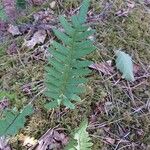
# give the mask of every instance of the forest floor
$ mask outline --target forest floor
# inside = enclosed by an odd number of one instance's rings
[[[87,85],[87,91],[85,95],[82,95],[82,103],[77,105],[77,109],[71,110],[64,108],[47,111],[42,108],[47,99],[43,94],[45,87],[43,82],[44,78],[44,69],[47,62],[48,48],[55,37],[51,29],[54,27],[60,28],[58,16],[64,14],[69,20],[71,15],[77,13],[82,0],[60,0],[54,1],[50,0],[39,4],[34,0],[32,4],[27,5],[26,9],[15,10],[14,14],[8,15],[8,19],[6,22],[0,21],[0,90],[9,93],[10,107],[15,107],[20,109],[31,101],[35,107],[35,111],[33,115],[29,117],[24,129],[11,140],[11,146],[17,150],[25,150],[30,145],[24,143],[24,138],[33,138],[38,140],[47,130],[52,129],[58,134],[63,133],[64,138],[69,137],[72,130],[79,126],[85,116],[89,121],[88,131],[92,139],[93,144],[93,150],[150,150],[150,0],[139,0],[132,1],[116,0],[112,1],[100,0],[91,0],[91,5],[88,14],[87,22],[92,28],[96,30],[95,34],[90,38],[94,40],[97,48],[96,52],[90,54],[87,58],[93,61],[93,64],[97,65],[89,77],[89,81]],[[115,51],[120,49],[132,56],[134,64],[134,70],[135,82],[130,82],[122,79],[120,74],[115,67],[111,66],[110,63],[115,64]],[[35,140],[31,139],[29,141],[31,145]],[[8,8],[10,12],[11,7]]]

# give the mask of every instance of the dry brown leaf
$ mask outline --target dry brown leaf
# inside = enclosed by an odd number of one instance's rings
[[[89,68],[94,69],[102,73],[104,74],[102,75],[106,75],[110,76],[115,73],[115,69],[112,65],[112,61],[110,60],[108,60],[108,61],[100,63],[96,63],[89,66]],[[140,65],[136,64],[134,64],[133,67],[133,71],[136,77],[140,76],[142,74],[143,70]],[[118,77],[121,78],[121,77],[122,76]]]
[[[42,10],[38,12],[33,15],[34,19],[34,22],[42,23],[46,23],[50,22],[51,23],[56,21],[54,18],[54,12],[52,10],[48,9],[44,10]]]
[[[127,17],[129,13],[129,9],[126,9],[124,8],[116,12],[116,15],[120,17],[123,17],[121,16],[126,17]]]
[[[52,1],[50,4],[50,6],[53,10],[54,9],[56,5],[56,1]]]
[[[37,140],[35,139],[33,138],[35,137],[24,136],[26,135],[20,134],[18,138],[19,138],[19,141],[24,145],[22,146],[28,147],[32,147],[37,144]]]
[[[19,28],[18,27],[11,24],[9,24],[9,26],[7,30],[7,31],[13,35],[14,36],[23,34],[19,31]]]
[[[118,11],[117,11],[116,15],[120,17],[123,17],[121,16],[126,17],[128,16],[128,15],[135,6],[135,2],[130,0],[127,0],[127,8],[124,8]]]
[[[133,70],[134,74],[138,73],[140,71],[141,67],[139,65],[135,64],[133,66]]]
[[[133,9],[135,6],[135,2],[132,0],[133,1],[129,0],[127,2],[127,4],[128,8]]]
[[[30,150],[40,150],[55,149],[61,149],[64,144],[65,146],[67,142],[68,144],[68,138],[61,130],[59,134],[58,130],[50,129],[38,140],[38,144],[33,148]]]
[[[144,0],[145,5],[150,6],[150,0]]]
[[[0,137],[0,150],[11,150],[11,148],[8,143],[9,140],[3,137]]]
[[[16,1],[14,0],[2,0],[2,4],[7,15],[9,19],[9,21],[10,21],[14,22],[17,16],[16,7]]]
[[[9,100],[7,98],[3,98],[0,102],[0,111],[3,110],[9,106]]]
[[[6,27],[7,27],[6,23],[4,21],[0,20],[0,32],[2,32],[6,31]]]
[[[112,74],[114,71],[114,67],[112,66],[112,62],[110,59],[109,61],[100,63],[96,63],[89,66],[89,67],[98,71],[104,74],[105,75],[112,75]]]
[[[45,40],[47,35],[45,30],[38,30],[38,31],[34,33],[33,37],[31,38],[32,39],[27,41],[27,40],[24,41],[23,46],[30,48],[28,49],[33,49],[35,45],[44,43]]]

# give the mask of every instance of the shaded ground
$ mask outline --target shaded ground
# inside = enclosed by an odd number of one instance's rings
[[[93,0],[91,6],[88,16],[88,22],[86,22],[96,29],[94,37],[97,51],[89,56],[87,57],[95,62],[105,62],[111,59],[114,64],[114,51],[120,49],[121,49],[131,55],[137,68],[135,75],[136,80],[133,82],[128,82],[122,79],[117,71],[111,75],[105,75],[101,72],[93,71],[92,75],[88,77],[90,80],[87,86],[87,93],[82,96],[83,100],[82,103],[77,105],[77,109],[73,110],[68,110],[64,108],[47,112],[43,109],[43,105],[47,98],[43,96],[44,86],[43,82],[44,72],[44,68],[48,56],[47,49],[50,45],[50,41],[54,38],[50,28],[56,25],[59,29],[59,24],[56,17],[60,14],[66,14],[68,17],[77,11],[80,1],[74,1],[70,0],[66,1],[58,1],[52,10],[49,2],[39,6],[29,6],[28,9],[23,11],[22,13],[27,14],[16,19],[15,23],[10,23],[20,28],[22,35],[14,37],[6,31],[1,31],[5,40],[1,40],[0,51],[0,88],[14,94],[16,98],[11,100],[11,104],[19,108],[31,101],[33,101],[36,109],[34,114],[28,120],[26,127],[22,130],[22,134],[38,139],[50,128],[58,127],[63,128],[66,135],[69,135],[73,129],[77,127],[82,120],[84,115],[89,118],[89,126],[88,130],[93,140],[94,145],[93,150],[103,149],[104,150],[128,150],[132,149],[139,150],[141,149],[146,150],[150,149],[150,89],[150,31],[150,8],[148,2],[136,1],[130,4],[122,0],[118,0],[113,2],[107,2],[103,0]],[[23,47],[24,39],[31,40],[35,32],[40,30],[46,30],[46,38],[43,44],[38,44],[32,49]],[[18,142],[19,135],[12,140],[12,144],[15,149],[25,149],[20,142]]]

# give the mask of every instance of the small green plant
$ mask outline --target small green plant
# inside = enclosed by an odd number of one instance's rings
[[[57,37],[57,38],[62,41],[59,43],[55,41],[53,41],[52,45],[49,51],[53,56],[54,57],[48,59],[48,61],[51,66],[47,66],[46,71],[45,81],[47,89],[45,93],[45,95],[51,99],[52,101],[46,104],[45,107],[48,109],[55,108],[61,105],[62,104],[71,109],[75,109],[75,105],[71,102],[74,100],[75,101],[80,101],[80,97],[79,96],[80,94],[85,92],[85,88],[82,86],[87,82],[87,78],[85,78],[90,72],[91,71],[87,68],[91,63],[91,62],[84,59],[83,58],[87,55],[92,52],[96,49],[92,41],[88,39],[89,36],[94,33],[94,31],[90,29],[85,25],[86,17],[89,5],[89,0],[84,0],[81,6],[79,14],[71,17],[71,23],[70,23],[62,16],[59,18],[60,22],[63,27],[65,31],[66,32],[60,32],[59,30],[53,29],[54,32]]]
[[[3,111],[1,116],[0,117],[1,118],[0,123],[0,137],[3,136],[13,136],[18,133],[19,130],[24,127],[25,121],[26,116],[27,116],[33,113],[33,110],[32,105],[27,105],[22,111],[18,112],[17,110],[13,109],[14,110],[7,109]]]
[[[74,131],[72,138],[69,143],[66,147],[65,150],[91,150],[93,143],[91,142],[91,138],[89,136],[88,132],[86,131],[88,124],[88,122],[86,118],[81,124],[79,128]]]
[[[20,112],[15,109],[17,108],[9,109],[8,106],[6,108],[0,107],[1,108],[0,111],[0,137],[3,136],[13,136],[18,133],[20,129],[24,127],[26,115],[27,116],[31,114],[32,114],[33,110],[32,105],[30,104],[28,105],[21,110]],[[16,95],[14,93],[10,93],[6,91],[0,91],[0,105],[4,106],[3,101],[6,99],[4,98],[9,98],[6,100],[12,100],[16,99]]]

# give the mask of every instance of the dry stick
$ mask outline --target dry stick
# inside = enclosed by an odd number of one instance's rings
[[[89,129],[93,129],[95,129],[104,127],[108,125],[113,124],[119,121],[121,121],[127,117],[123,117],[121,118],[120,118],[114,121],[110,122],[107,121],[101,124],[102,125],[97,124],[94,126],[94,125],[93,124],[93,128],[92,127],[92,125],[89,126]],[[143,114],[139,116],[136,117],[139,118],[150,114],[150,112],[146,113],[148,114]],[[137,112],[133,112],[128,115],[133,115]],[[97,127],[94,127],[96,126],[97,125]],[[139,110],[138,109],[138,111],[139,111]]]
[[[71,13],[67,10],[65,8],[62,4],[63,3],[59,1],[61,0],[56,0],[60,7],[62,7],[64,11],[65,10],[69,15]]]
[[[102,21],[103,18],[107,11],[111,8],[112,8],[113,4],[114,3],[110,3],[110,4],[105,6],[101,13],[92,17],[87,18],[87,19],[89,22],[94,21]]]
[[[121,150],[128,147],[132,146],[132,143],[124,146],[123,146],[117,150]]]
[[[44,88],[44,89],[40,91],[40,92],[36,94],[28,104],[29,106],[32,102],[33,104],[33,102],[37,97],[38,96],[46,90],[46,88]]]
[[[102,81],[102,83],[104,83],[118,74],[119,73],[115,73],[113,74],[109,77]],[[116,83],[117,83],[121,80],[119,79],[114,85],[116,85]]]
[[[50,137],[53,133],[53,130],[59,126],[58,124],[57,126],[51,129],[51,128],[46,131],[40,138],[36,144],[29,148],[29,150],[35,150],[35,147],[36,149],[39,144],[44,144],[47,138],[49,138],[49,135]]]
[[[128,98],[132,100],[132,99],[125,89],[126,89],[128,88],[123,89],[125,88],[123,88],[120,86],[122,90]],[[134,95],[134,97],[140,101],[140,99]]]
[[[146,81],[143,81],[138,84],[132,87],[129,87],[133,90],[137,88],[137,87],[143,85],[141,84],[145,84]],[[129,88],[125,86],[121,86],[123,87],[122,88],[127,89]]]
[[[125,136],[124,135],[122,139],[120,139],[116,146],[114,150],[117,150],[118,146],[119,146],[123,139],[124,138],[128,136],[130,133],[129,131]]]
[[[96,138],[100,138],[101,141],[105,143],[106,143],[106,138],[106,137],[101,136],[97,135],[94,135],[90,134],[90,136]],[[130,141],[126,140],[122,140],[122,139],[118,138],[115,140],[121,140],[123,141],[120,142],[127,143],[132,143]],[[114,145],[108,142],[107,143],[107,144]]]
[[[22,60],[21,59],[19,50],[17,50],[18,56],[20,62],[24,68],[26,67]],[[27,73],[27,72],[26,71],[26,73]]]
[[[137,106],[135,101],[134,98],[132,91],[132,90],[128,81],[127,80],[127,85],[129,89],[129,91],[128,91],[132,101],[135,107],[136,106]]]
[[[147,74],[139,77],[136,77],[136,79],[146,78],[150,77],[150,73]]]

